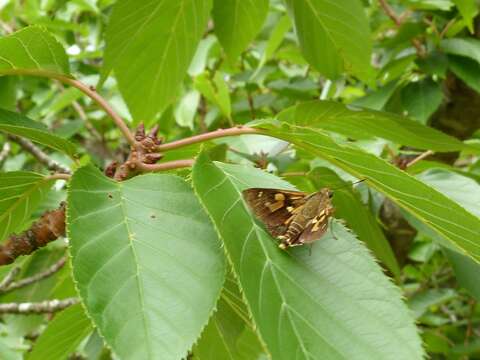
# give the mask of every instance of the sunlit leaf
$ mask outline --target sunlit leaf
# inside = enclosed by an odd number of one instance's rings
[[[342,169],[359,178],[365,178],[368,185],[383,193],[402,208],[413,215],[429,228],[449,240],[453,246],[474,259],[480,262],[480,219],[459,205],[431,187],[407,174],[384,160],[353,147],[335,143],[328,135],[318,130],[288,126],[284,124],[282,128],[272,127],[263,132],[290,142],[303,149],[338,166]]]
[[[315,168],[309,173],[309,177],[314,183],[317,189],[328,186],[334,191],[333,203],[335,207],[335,216],[346,221],[347,226],[354,231],[360,240],[364,241],[367,246],[375,255],[380,260],[384,263],[395,276],[400,276],[400,269],[391,247],[377,221],[370,211],[361,201],[358,194],[346,183],[339,178],[332,170],[325,168]]]
[[[1,109],[0,110],[0,131],[15,135],[21,136],[64,153],[72,157],[74,157],[77,151],[76,147],[73,143],[54,134],[43,124],[32,120],[27,117],[17,113]]]
[[[358,358],[405,359],[421,359],[423,352],[413,322],[401,300],[400,293],[385,276],[380,268],[362,244],[340,224],[333,222],[332,230],[312,246],[311,253],[307,246],[281,251],[275,242],[248,210],[240,193],[243,189],[251,187],[268,187],[292,189],[291,185],[267,173],[251,167],[213,163],[203,153],[198,158],[193,170],[194,188],[214,222],[222,238],[257,328],[273,359],[311,359],[324,358],[335,359]]]
[[[298,104],[283,111],[278,115],[278,119],[300,126],[306,126],[310,128],[318,128],[339,133],[354,139],[365,139],[378,137],[393,141],[399,144],[406,145],[422,149],[428,149],[441,152],[456,151],[465,149],[476,150],[462,142],[435,129],[423,125],[404,117],[391,113],[360,108],[331,101],[313,101]]]
[[[132,114],[136,121],[151,121],[157,113],[161,111],[175,99],[177,90],[186,73],[194,54],[198,43],[205,29],[211,7],[211,0],[150,0],[142,1],[141,5],[135,0],[120,0],[115,3],[107,30],[106,38],[105,61],[104,75],[113,70],[118,81],[120,90]]]
[[[215,26],[215,33],[226,53],[231,60],[235,60],[240,54],[251,42],[260,30],[267,15],[269,4],[269,0],[214,0],[214,4],[212,14]]]
[[[61,75],[69,76],[69,65],[67,56],[63,48],[57,40],[48,32],[44,28],[37,26],[31,26],[20,30],[8,36],[0,38],[0,75],[7,74],[19,74],[42,75],[50,76]]]
[[[344,71],[354,75],[365,81],[371,80],[372,72],[370,61],[371,52],[370,31],[361,1],[355,0],[338,0],[334,2],[325,0],[287,0],[288,9],[293,20],[296,33],[305,59],[317,70],[328,78],[334,79],[340,76]]]
[[[123,359],[178,359],[185,356],[207,322],[218,297],[224,278],[224,256],[217,237],[209,220],[189,186],[181,178],[171,175],[144,175],[119,183],[111,180],[89,165],[80,169],[74,174],[70,184],[68,202],[68,228],[71,247],[73,271],[81,297],[89,314],[102,335],[117,355]]]
[[[47,194],[48,190],[52,185],[54,181],[40,174],[29,172],[17,171],[19,172],[12,172],[0,173],[0,241],[4,240],[7,236],[22,229],[23,224],[28,221],[32,213]]]

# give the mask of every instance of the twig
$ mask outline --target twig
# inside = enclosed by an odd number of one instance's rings
[[[117,126],[131,145],[135,145],[135,139],[132,133],[121,117],[117,114],[106,100],[93,89],[78,80],[64,76],[57,75],[55,78],[60,81],[75,87],[79,89],[93,100],[99,104],[112,119]]]
[[[391,18],[397,26],[400,26],[402,23],[400,19],[395,13],[388,3],[387,4],[386,0],[379,0],[380,5],[383,9],[387,16]]]
[[[194,160],[192,159],[186,159],[184,160],[179,160],[171,161],[163,163],[155,164],[151,164],[139,163],[137,166],[138,169],[144,172],[156,172],[169,170],[181,168],[190,167],[194,164]]]
[[[4,144],[0,153],[0,165],[1,167],[7,158],[10,152],[11,148],[10,144],[7,140]]]
[[[20,267],[14,267],[4,278],[0,283],[0,292],[4,292],[12,283],[21,270]]]
[[[0,314],[33,314],[52,313],[60,311],[66,308],[79,302],[78,298],[66,298],[68,299],[60,300],[56,299],[39,302],[13,303],[6,303],[0,304]]]
[[[88,119],[88,118],[83,108],[78,101],[74,100],[72,103],[72,105],[74,109],[77,113],[79,117],[84,123],[87,130],[95,137],[100,140],[103,140],[101,135],[92,124]],[[61,82],[57,81],[57,83],[60,89],[64,92],[66,90]]]
[[[380,5],[388,17],[394,22],[397,27],[400,27],[407,17],[405,14],[400,16],[397,16],[394,11],[387,2],[386,0],[379,0]],[[414,46],[419,57],[423,57],[422,58],[426,56],[426,52],[421,43],[418,39],[413,38],[411,41],[413,46]]]
[[[210,132],[193,136],[179,140],[164,144],[158,145],[156,148],[157,151],[166,151],[189,145],[223,137],[240,135],[245,134],[258,134],[261,132],[258,130],[253,128],[242,126],[239,126],[231,128],[225,129],[220,129]]]
[[[433,151],[429,150],[427,150],[412,160],[408,163],[406,164],[406,168],[407,168],[424,159],[429,156],[433,155],[434,153]]]
[[[8,135],[8,138],[13,141],[20,145],[23,149],[29,152],[41,163],[51,170],[67,174],[70,174],[71,172],[68,168],[60,164],[52,159],[44,152],[38,147],[29,140],[15,135]]]
[[[24,287],[36,282],[44,279],[54,274],[64,267],[66,261],[66,257],[62,257],[61,259],[52,265],[46,270],[38,273],[30,277],[25,278],[15,282],[11,281],[5,286],[0,285],[0,293],[5,293],[20,288]],[[7,279],[8,275],[2,282],[3,283]],[[14,269],[19,269],[18,267]]]
[[[60,173],[57,173],[50,175],[45,178],[48,180],[63,180],[67,181],[70,180],[71,176],[70,174]]]

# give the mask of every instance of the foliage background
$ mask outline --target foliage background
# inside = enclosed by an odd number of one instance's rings
[[[480,358],[479,210],[480,46],[479,3],[471,0],[336,1],[310,0],[213,1],[202,0],[162,1],[98,0],[5,0],[0,2],[0,95],[2,143],[0,186],[0,231],[2,239],[26,229],[46,210],[51,210],[68,197],[70,262],[58,272],[29,286],[0,295],[2,304],[80,297],[82,302],[54,315],[2,315],[0,357],[8,359],[66,358],[69,354],[90,359],[170,357],[217,358],[317,358],[328,353],[332,358],[422,358],[420,343],[431,358],[470,359]],[[262,185],[313,191],[326,185],[337,189],[334,201],[337,210],[333,233],[314,246],[311,255],[303,248],[287,259],[241,205],[240,189]],[[175,170],[176,175],[144,175],[117,184],[99,173],[114,161],[123,162],[131,150],[124,135],[95,101],[63,78],[70,75],[96,89],[133,130],[141,121],[148,129],[158,124],[165,143],[247,123],[267,136],[243,135],[194,144],[166,152],[162,162],[198,157],[193,169]],[[2,277],[19,266],[18,281],[46,270],[66,253],[67,242],[61,239],[1,270]],[[76,171],[68,185],[45,177],[50,171],[11,134],[34,140],[57,166]],[[365,312],[376,308],[378,313],[352,317],[364,300]],[[184,314],[175,304],[185,302],[193,312]],[[252,164],[283,178],[291,184],[253,168]],[[352,188],[346,184],[365,177],[369,180]],[[130,314],[133,322],[122,324],[122,314]],[[222,240],[217,238],[204,207]],[[139,303],[132,294],[144,294]],[[360,334],[375,334],[367,341]],[[143,281],[129,282],[135,275]],[[181,214],[183,229],[177,229]],[[164,194],[166,188],[177,195]],[[410,310],[400,302],[402,296]]]

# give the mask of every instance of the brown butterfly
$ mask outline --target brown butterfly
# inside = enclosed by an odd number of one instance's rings
[[[316,193],[308,194],[301,192],[262,188],[251,188],[243,191],[244,198],[257,217],[262,220],[270,234],[274,237],[280,240],[279,248],[284,249],[291,247],[311,243],[321,238],[328,228],[328,221],[334,211],[331,201],[333,193],[330,189],[325,188]]]

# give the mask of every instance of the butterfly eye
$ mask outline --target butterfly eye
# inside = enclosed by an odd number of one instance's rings
[[[331,198],[333,197],[333,191],[329,190],[328,193],[328,197]]]

